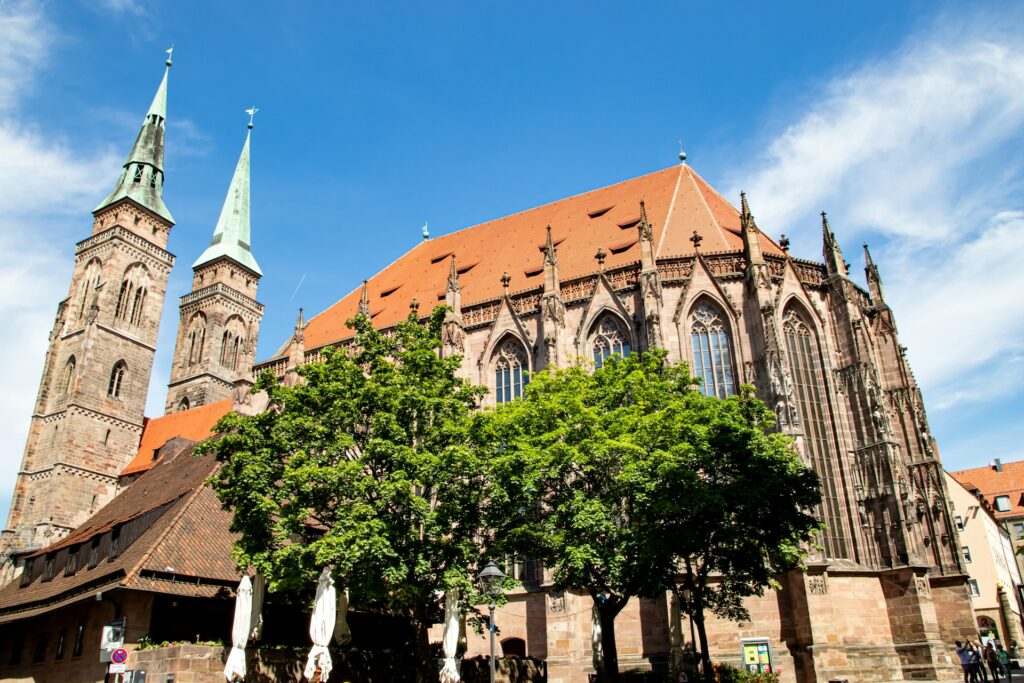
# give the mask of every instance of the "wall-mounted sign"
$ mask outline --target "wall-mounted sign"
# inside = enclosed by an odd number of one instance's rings
[[[770,644],[768,639],[745,639],[741,641],[741,653],[744,668],[751,673],[771,672],[775,671],[772,659]]]

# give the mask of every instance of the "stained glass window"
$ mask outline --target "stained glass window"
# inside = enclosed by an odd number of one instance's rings
[[[694,365],[694,374],[702,380],[701,390],[705,395],[724,398],[735,393],[735,386],[727,327],[721,311],[703,302],[691,315],[691,337]]]
[[[613,354],[617,354],[623,357],[628,356],[631,350],[629,341],[617,319],[611,315],[605,315],[598,323],[592,344],[595,367],[600,369],[606,359]]]
[[[500,346],[495,365],[495,383],[496,403],[505,403],[522,396],[525,385],[527,383],[525,355],[522,344],[513,339],[508,339]]]
[[[826,528],[822,535],[822,544],[829,558],[846,558],[847,554],[841,502],[838,493],[838,470],[837,455],[832,443],[828,424],[830,411],[823,382],[819,346],[816,334],[794,310],[790,308],[783,317],[783,328],[788,358],[811,465],[821,479],[822,495],[821,507]]]

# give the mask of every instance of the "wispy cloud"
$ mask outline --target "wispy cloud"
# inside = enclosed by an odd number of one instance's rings
[[[143,13],[143,5],[137,0],[93,0],[95,6],[107,11],[119,14],[126,14],[139,15]]]
[[[0,392],[0,421],[9,430],[0,447],[0,514],[6,522],[6,508],[20,462],[56,305],[66,294],[72,264],[70,246],[88,230],[88,211],[116,176],[117,161],[109,151],[86,157],[75,154],[57,136],[40,134],[31,120],[19,110],[19,96],[32,86],[44,65],[56,33],[36,6],[28,3],[6,3],[0,17],[0,148],[0,265],[0,317],[6,328],[17,333],[0,335],[0,376],[4,376],[4,391]]]
[[[1023,16],[1009,13],[992,22],[988,17],[946,16],[923,28],[894,53],[840,75],[808,98],[806,109],[791,116],[789,125],[768,138],[763,155],[734,174],[735,192],[745,186],[762,228],[791,235],[796,253],[816,254],[821,236],[816,212],[826,209],[851,261],[860,261],[857,241],[870,239],[915,370],[935,410],[967,402],[991,402],[1019,392],[1024,374],[1024,268],[1007,255],[1024,253],[1024,186],[1019,155],[1024,123],[1024,48],[1018,38]]]

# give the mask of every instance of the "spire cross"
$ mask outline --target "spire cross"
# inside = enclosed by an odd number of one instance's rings
[[[245,110],[245,113],[249,114],[250,118],[248,125],[248,128],[251,129],[254,127],[254,117],[256,113],[261,110],[253,106]]]
[[[780,248],[785,252],[788,252],[790,245],[790,241],[785,234],[782,234],[779,243]]]
[[[511,277],[508,272],[504,272],[501,278],[501,280],[505,296],[508,296],[509,290],[509,286],[511,281]]]
[[[167,67],[172,67],[172,60],[173,52],[176,47],[172,44],[170,48],[165,51],[168,55],[165,63]]]
[[[599,248],[595,255],[597,261],[600,269],[603,273],[605,261],[607,254],[603,248]]]
[[[699,234],[697,230],[693,230],[693,235],[689,239],[694,245],[695,251],[699,250],[700,244],[704,238]]]

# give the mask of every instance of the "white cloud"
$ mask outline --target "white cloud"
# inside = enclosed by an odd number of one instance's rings
[[[138,15],[143,13],[143,6],[136,0],[94,0],[96,6],[105,10],[116,13],[123,13],[127,14]]]
[[[1024,254],[1024,205],[1019,151],[1024,123],[1024,47],[1016,36],[1021,17],[1001,16],[998,24],[981,17],[945,17],[924,28],[893,55],[842,75],[808,98],[807,109],[767,142],[764,155],[736,173],[732,184],[745,187],[762,228],[791,235],[796,254],[814,255],[820,250],[820,226],[816,214],[824,207],[850,261],[860,261],[851,245],[871,234],[873,249],[915,371],[936,410],[964,402],[991,401],[1018,392],[1024,373],[1024,268],[1009,254]]]
[[[18,95],[30,87],[44,63],[54,34],[46,19],[28,4],[7,5],[0,17],[0,109],[5,112],[0,128],[0,244],[0,317],[8,333],[0,336],[0,376],[4,376],[4,389],[0,394],[0,422],[8,427],[0,449],[0,514],[6,523],[6,509],[20,463],[56,305],[67,293],[74,243],[89,233],[88,211],[115,179],[118,163],[109,151],[92,157],[80,157],[59,140],[41,135],[18,110]]]

